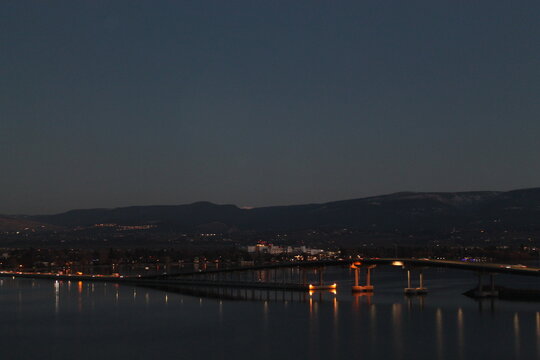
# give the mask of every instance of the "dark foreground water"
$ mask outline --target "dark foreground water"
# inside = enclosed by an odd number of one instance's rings
[[[426,273],[426,282],[431,291],[426,297],[403,297],[403,273],[396,269],[378,268],[374,276],[375,292],[373,296],[352,296],[348,286],[349,272],[345,269],[332,269],[327,277],[338,281],[341,287],[336,294],[326,292],[309,294],[240,290],[215,291],[197,290],[197,295],[111,284],[34,280],[6,278],[0,281],[0,359],[309,359],[540,359],[540,303],[515,302],[485,300],[480,302],[461,296],[462,292],[474,286],[476,279],[472,273],[447,270],[431,270]],[[497,276],[497,282],[518,287],[538,287],[540,279]]]

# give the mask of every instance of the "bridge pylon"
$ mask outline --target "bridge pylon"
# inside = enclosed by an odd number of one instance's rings
[[[354,270],[354,284],[352,287],[352,292],[373,292],[374,287],[371,283],[371,270],[377,266],[375,265],[370,265],[366,266],[366,285],[360,285],[360,274],[362,266],[363,266],[361,262],[355,262],[349,267]]]
[[[486,290],[486,286],[483,285],[483,278],[484,272],[480,271],[478,273],[478,282],[477,289],[474,290],[473,296],[477,298],[494,297],[498,297],[499,293],[499,291],[495,289],[494,278],[494,274],[490,272],[490,284],[488,288]]]
[[[330,290],[335,291],[337,287],[337,283],[329,284],[325,284],[323,280],[323,274],[324,268],[319,266],[316,270],[318,274],[319,279],[318,284],[310,284],[309,283],[308,288],[310,292],[317,290]]]
[[[408,268],[406,269],[407,273],[407,286],[404,290],[405,295],[423,295],[428,293],[428,289],[424,286],[424,281],[422,269],[419,270],[419,286],[417,287],[413,287],[411,281],[411,270],[412,269]]]

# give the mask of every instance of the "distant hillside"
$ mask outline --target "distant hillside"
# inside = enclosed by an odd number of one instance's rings
[[[49,224],[47,224],[30,220],[17,218],[13,217],[0,215],[0,232],[9,232],[27,230],[25,229],[43,230],[44,228],[51,227]]]
[[[194,226],[215,222],[234,223],[243,211],[234,205],[218,205],[207,202],[198,202],[193,204],[172,206],[138,206],[110,209],[100,209],[72,210],[62,214],[43,216],[35,216],[31,218],[37,221],[41,221],[52,224],[64,226],[87,226],[102,223],[113,223],[126,225],[149,224],[154,224],[171,226],[177,228],[191,228]]]
[[[113,223],[127,225],[154,224],[161,228],[190,231],[207,227],[258,231],[281,230],[349,228],[368,229],[382,231],[407,231],[444,230],[456,227],[474,227],[519,229],[526,230],[540,228],[540,188],[502,192],[483,192],[427,193],[405,192],[387,195],[317,204],[268,207],[249,209],[243,209],[233,205],[221,205],[205,202],[173,206],[139,206],[109,209],[72,210],[65,213],[55,215],[27,217],[32,220],[62,226],[87,226],[99,223]]]

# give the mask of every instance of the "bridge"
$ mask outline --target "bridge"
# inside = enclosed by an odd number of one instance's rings
[[[331,266],[349,266],[355,263],[360,263],[363,265],[382,265],[405,266],[428,267],[451,268],[466,270],[533,276],[540,276],[540,267],[529,267],[522,265],[513,265],[498,263],[490,263],[450,260],[439,260],[423,258],[359,258],[355,259],[324,260],[314,261],[302,261],[271,263],[253,266],[234,267],[218,269],[211,269],[203,271],[181,272],[167,274],[144,276],[144,278],[168,278],[180,276],[189,276],[216,273],[221,273],[243,271],[251,271],[273,269],[296,267],[303,268],[311,268]]]
[[[359,258],[349,259],[270,263],[261,265],[190,271],[152,275],[142,275],[122,276],[74,274],[70,275],[54,273],[11,271],[0,271],[0,277],[65,280],[72,281],[92,281],[122,283],[144,286],[161,287],[181,286],[266,289],[297,291],[336,290],[337,284],[324,282],[324,268],[335,266],[346,267],[354,270],[352,292],[373,292],[376,288],[371,282],[371,270],[377,266],[394,266],[403,269],[407,275],[407,281],[404,293],[410,295],[426,294],[428,290],[424,285],[423,269],[431,267],[444,268],[449,268],[472,271],[478,274],[478,285],[473,295],[477,297],[495,297],[499,295],[494,283],[494,274],[506,274],[526,276],[540,276],[540,268],[505,264],[419,258]],[[412,286],[412,275],[418,273],[418,286]],[[484,285],[484,276],[491,277],[488,286]],[[364,282],[361,285],[361,274],[365,271]],[[309,275],[316,274],[316,279],[309,279]]]

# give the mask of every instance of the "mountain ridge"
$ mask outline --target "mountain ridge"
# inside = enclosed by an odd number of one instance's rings
[[[163,228],[187,231],[192,231],[207,224],[218,223],[223,224],[225,228],[258,231],[298,230],[316,228],[328,229],[344,227],[368,229],[415,231],[449,228],[457,226],[506,226],[510,228],[540,228],[540,187],[507,191],[426,192],[401,192],[361,198],[320,203],[259,207],[246,209],[230,204],[216,204],[204,201],[178,205],[163,205],[133,206],[114,208],[77,209],[52,215],[24,216],[26,220],[66,227],[85,226],[102,223],[111,223],[127,225],[153,224]]]

